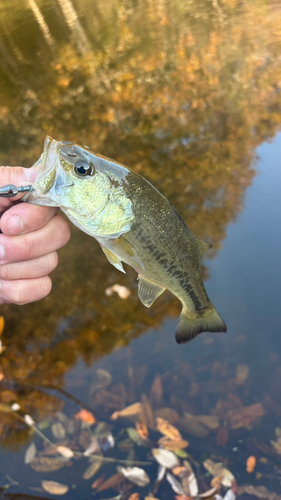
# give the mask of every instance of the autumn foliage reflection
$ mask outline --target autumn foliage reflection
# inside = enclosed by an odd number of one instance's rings
[[[7,3],[0,0],[0,163],[30,165],[40,156],[45,134],[89,145],[97,151],[120,161],[146,177],[173,203],[195,233],[213,243],[213,256],[219,248],[228,224],[235,219],[242,207],[244,193],[254,174],[253,164],[255,148],[263,141],[273,136],[280,125],[281,85],[281,69],[280,62],[281,34],[274,7],[262,1],[242,2],[227,0],[223,2],[165,0],[115,1],[81,1],[76,15],[66,16],[67,0],[37,1],[44,22],[23,2],[12,18]],[[23,409],[39,418],[57,405],[56,398],[35,389],[39,386],[53,385],[62,386],[64,375],[81,357],[88,363],[122,345],[151,328],[160,328],[165,317],[178,315],[180,308],[178,301],[168,293],[159,298],[151,310],[147,310],[138,302],[135,273],[130,269],[125,277],[110,266],[94,240],[74,229],[71,243],[60,252],[60,266],[54,275],[54,287],[50,296],[43,301],[20,309],[10,306],[2,307],[7,324],[2,338],[8,349],[1,355],[1,368],[5,377],[0,397],[3,402],[14,402],[20,397]],[[116,295],[107,298],[103,291],[115,282],[132,289],[132,295],[123,301]],[[7,414],[1,425],[14,423]],[[27,29],[20,30],[21,18]]]

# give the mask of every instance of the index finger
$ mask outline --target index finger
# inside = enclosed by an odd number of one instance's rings
[[[39,166],[27,168],[20,167],[0,166],[0,187],[10,184],[12,184],[17,187],[21,186],[25,186],[33,183],[36,177],[38,170]],[[12,199],[6,198],[0,198],[0,211],[9,207],[15,201],[19,200],[25,193],[20,193]]]

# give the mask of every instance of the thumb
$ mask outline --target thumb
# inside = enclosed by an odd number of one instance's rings
[[[4,166],[0,167],[0,187],[10,184],[12,184],[17,187],[21,186],[25,186],[33,183],[36,177],[38,172],[39,166],[38,165],[29,168]],[[19,193],[19,194],[11,199],[11,200],[0,197],[0,207],[6,207],[10,205],[12,201],[15,201],[21,198],[25,193]]]

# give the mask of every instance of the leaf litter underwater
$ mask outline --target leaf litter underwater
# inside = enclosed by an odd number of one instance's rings
[[[281,462],[281,429],[277,426],[275,438],[266,443],[256,439],[251,443],[252,453],[232,446],[234,435],[244,438],[255,425],[259,426],[266,413],[265,404],[259,402],[245,407],[235,392],[244,387],[250,374],[247,365],[237,365],[235,377],[225,381],[226,388],[232,386],[231,392],[225,392],[224,399],[220,398],[209,414],[193,414],[183,407],[179,412],[167,405],[167,374],[156,375],[147,393],[142,393],[139,401],[125,406],[125,401],[129,401],[131,388],[114,381],[113,375],[104,369],[97,369],[91,390],[95,403],[89,407],[70,395],[72,410],[75,399],[75,411],[64,413],[62,409],[37,422],[21,408],[20,403],[0,403],[0,414],[7,419],[15,420],[22,426],[28,429],[30,441],[23,455],[23,468],[29,468],[32,478],[29,488],[31,495],[20,494],[21,484],[9,476],[1,476],[2,499],[40,499],[49,497],[113,499],[124,500],[160,500],[171,499],[180,500],[197,499],[234,500],[238,497],[248,496],[273,500],[279,498],[276,488],[269,489],[268,485],[280,485],[281,466],[275,465]],[[135,376],[140,375],[139,367],[135,367]],[[207,444],[206,437],[211,438],[211,443]],[[191,391],[196,392],[196,388],[191,385]],[[220,368],[213,365],[213,372]],[[69,393],[62,391],[66,399]]]

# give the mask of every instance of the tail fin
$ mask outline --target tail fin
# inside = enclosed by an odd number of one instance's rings
[[[180,316],[180,318],[175,334],[177,343],[187,343],[200,333],[207,331],[212,332],[226,332],[227,328],[224,322],[212,304],[203,312],[196,315],[192,314],[189,314],[184,308]]]

